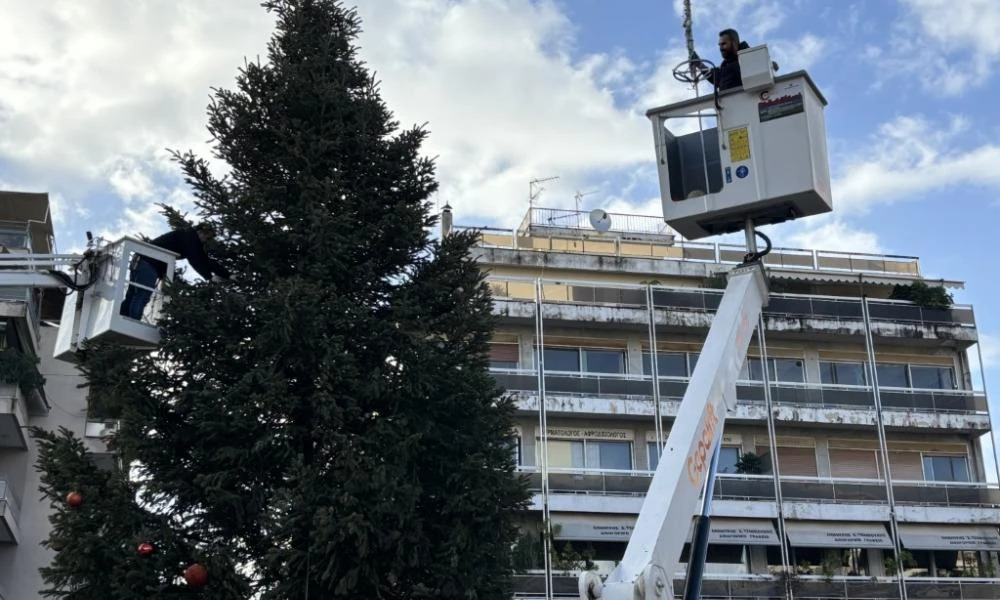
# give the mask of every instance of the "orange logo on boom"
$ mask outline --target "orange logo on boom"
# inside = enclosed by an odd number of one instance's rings
[[[687,472],[689,479],[694,486],[701,486],[707,465],[707,461],[711,458],[712,444],[719,420],[711,403],[706,406],[706,414],[701,436],[694,451],[686,459]]]

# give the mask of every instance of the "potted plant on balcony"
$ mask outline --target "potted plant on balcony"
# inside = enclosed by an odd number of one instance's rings
[[[39,373],[38,367],[39,359],[14,348],[6,348],[0,351],[0,380],[7,384],[18,385],[24,394],[29,395],[33,390],[43,388],[46,379]]]
[[[740,455],[735,465],[736,473],[741,474],[751,474],[756,475],[763,474],[764,466],[762,457],[752,452],[747,452]]]
[[[909,301],[923,308],[943,310],[951,309],[954,301],[953,297],[943,286],[930,286],[921,279],[907,285],[895,285],[888,299]]]
[[[917,566],[916,560],[909,551],[904,549],[899,552],[899,558],[898,563],[896,557],[892,556],[885,557],[885,570],[887,575],[894,576],[899,574],[900,570],[900,562],[902,565],[902,570],[913,568]]]

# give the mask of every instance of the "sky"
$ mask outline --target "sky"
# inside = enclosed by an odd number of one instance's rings
[[[530,179],[559,176],[544,186],[538,206],[573,208],[580,192],[582,209],[655,215],[661,210],[646,109],[691,97],[693,89],[674,80],[671,69],[686,57],[681,0],[382,0],[358,3],[364,31],[359,41],[361,55],[382,81],[382,95],[403,126],[425,123],[430,132],[424,154],[436,157],[440,187],[435,202],[453,206],[457,224],[514,227],[527,211]],[[1000,387],[1000,311],[992,300],[1000,293],[993,257],[986,252],[1000,209],[1000,126],[995,107],[1000,85],[1000,2],[991,0],[692,0],[695,42],[701,56],[717,59],[717,31],[734,26],[751,45],[767,43],[782,72],[806,69],[830,103],[825,110],[835,211],[768,229],[775,246],[919,256],[924,275],[966,281],[955,301],[976,306],[987,382]],[[255,2],[244,0],[47,0],[36,2],[0,1],[0,189],[49,192],[59,251],[81,250],[87,230],[110,239],[125,234],[155,235],[167,227],[154,203],[192,209],[191,196],[167,150],[191,150],[210,156],[205,112],[212,88],[231,87],[243,61],[263,57],[274,19]]]

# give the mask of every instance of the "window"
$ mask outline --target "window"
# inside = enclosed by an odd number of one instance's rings
[[[688,377],[690,373],[688,366],[688,354],[681,352],[657,352],[657,368],[659,377]],[[648,352],[644,352],[642,356],[643,364],[643,373],[647,375],[652,375],[652,354]]]
[[[967,460],[965,456],[947,456],[923,455],[924,476],[925,480],[932,481],[957,482],[970,482]]]
[[[804,361],[800,359],[782,358],[776,358],[768,360],[769,368],[769,379],[773,382],[805,382],[805,376]],[[751,357],[746,360],[740,373],[740,380],[749,381],[763,381],[762,365],[760,357]]]
[[[879,387],[897,387],[902,388],[909,387],[907,371],[907,365],[903,364],[898,364],[876,363],[876,370]]]
[[[821,383],[828,384],[862,386],[867,385],[866,371],[864,363],[850,362],[832,362],[820,361],[820,369]]]
[[[628,470],[632,470],[631,442],[587,440],[550,440],[548,442],[548,458],[550,467],[563,468],[578,468]]]
[[[0,246],[3,246],[7,248],[22,249],[28,248],[28,236],[26,232],[22,231],[6,229],[0,229]]]
[[[625,373],[625,350],[578,348],[546,347],[544,351],[545,371],[604,373]]]
[[[514,343],[490,343],[490,368],[499,369],[516,369],[518,366],[518,344]]]
[[[910,375],[912,387],[918,389],[939,389],[950,390],[955,389],[955,385],[952,368],[948,367],[928,366],[910,365]]]
[[[736,473],[741,450],[739,446],[722,446],[720,450],[720,454],[717,473]],[[649,469],[654,470],[657,468],[661,449],[656,442],[647,442],[647,448]]]

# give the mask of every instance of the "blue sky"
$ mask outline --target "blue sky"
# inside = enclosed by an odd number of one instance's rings
[[[575,192],[589,192],[583,207],[649,214],[659,212],[651,139],[644,110],[691,96],[691,90],[674,81],[669,70],[685,56],[679,0],[381,0],[362,3],[362,54],[382,80],[383,95],[403,124],[427,122],[431,133],[426,153],[438,157],[441,190],[436,201],[451,203],[461,224],[513,226],[524,216],[529,179],[559,175],[538,200],[544,206],[573,207]],[[836,212],[774,229],[775,245],[919,255],[925,275],[967,281],[957,300],[976,305],[989,379],[1000,383],[1000,313],[993,300],[1000,292],[989,247],[1000,211],[1000,127],[994,106],[1000,91],[1000,1],[981,0],[693,0],[696,44],[703,57],[716,58],[716,32],[735,26],[752,45],[766,41],[783,72],[806,68],[830,101],[826,112]],[[131,233],[154,234],[165,226],[152,205],[160,200],[189,208],[191,199],[165,149],[191,149],[207,154],[204,111],[211,86],[230,86],[242,59],[262,54],[273,22],[255,3],[237,0],[136,3],[129,0],[96,0],[88,4],[0,2],[0,128],[0,188],[48,191],[53,199],[58,244],[65,251],[81,248],[86,229],[109,236]]]

